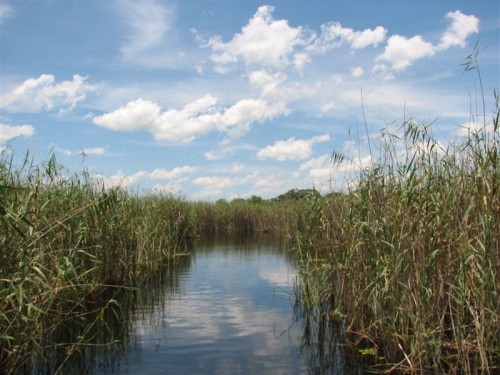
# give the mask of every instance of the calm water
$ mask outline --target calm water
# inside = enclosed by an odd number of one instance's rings
[[[331,327],[315,325],[314,320],[297,317],[298,308],[294,308],[293,286],[297,276],[291,260],[277,242],[268,238],[262,239],[197,241],[188,256],[182,258],[177,267],[145,282],[139,300],[135,300],[123,323],[107,334],[108,342],[115,339],[121,342],[112,350],[100,350],[98,345],[88,348],[76,362],[76,367],[69,366],[63,373],[120,374],[329,374],[359,373],[358,369],[347,366],[332,337],[319,331]],[[322,342],[318,342],[317,337],[322,337]]]

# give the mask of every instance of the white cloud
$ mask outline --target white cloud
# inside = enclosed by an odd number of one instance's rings
[[[300,53],[296,53],[294,56],[294,61],[293,59],[294,66],[297,71],[302,72],[304,68],[307,63],[311,63],[311,58],[308,53],[301,52]]]
[[[351,68],[351,75],[354,77],[360,77],[364,75],[364,70],[363,68],[358,66],[359,67],[355,67]]]
[[[352,48],[357,49],[364,48],[370,46],[376,46],[385,40],[387,31],[386,29],[378,25],[375,29],[366,29],[362,31],[354,31],[349,35],[348,39],[350,42]]]
[[[309,181],[316,189],[321,190],[328,187],[332,176],[332,166],[331,159],[329,155],[321,155],[323,156],[309,160],[299,166],[299,171],[304,172],[308,172]]]
[[[105,154],[106,150],[106,148],[104,147],[85,147],[87,148],[83,148],[82,152],[86,155],[101,155]]]
[[[269,158],[275,159],[280,161],[293,160],[302,160],[310,157],[312,151],[312,147],[315,143],[324,142],[330,140],[330,136],[326,133],[325,135],[314,137],[308,140],[297,140],[292,137],[285,141],[278,141],[273,144],[262,149],[257,154],[257,158],[261,159],[261,160]]]
[[[224,111],[222,118],[222,124],[221,128],[227,132],[230,139],[238,138],[245,134],[249,129],[251,124],[271,119],[283,114],[288,114],[289,110],[285,102],[271,103],[265,100],[259,99],[244,99],[239,101]]]
[[[237,173],[243,170],[246,167],[242,164],[240,164],[234,163],[228,172],[231,173]]]
[[[55,149],[61,152],[65,155],[67,156],[82,155],[88,156],[93,155],[103,155],[106,153],[107,147],[86,147],[80,150],[60,149],[57,148]]]
[[[466,43],[466,40],[471,34],[479,32],[479,19],[473,15],[465,15],[458,10],[456,11],[447,13],[445,18],[451,20],[451,24],[442,36],[441,41],[437,48],[440,49],[446,49],[452,46],[457,46],[464,47]]]
[[[31,136],[35,133],[34,128],[30,125],[22,125],[14,126],[2,124],[0,122],[0,142],[6,142],[20,136],[27,137]]]
[[[61,110],[66,110],[74,108],[76,104],[85,99],[87,94],[98,89],[101,85],[93,85],[86,82],[87,78],[76,74],[71,81],[67,80],[59,83],[55,83],[55,76],[48,74],[42,74],[40,77],[27,79],[20,85],[8,93],[0,96],[0,107],[12,112],[34,112],[49,111],[58,108]]]
[[[283,67],[289,64],[289,57],[296,46],[304,44],[301,28],[294,28],[289,26],[287,20],[274,20],[272,16],[274,8],[270,6],[261,6],[254,15],[247,25],[243,27],[241,33],[236,34],[231,41],[224,43],[219,36],[213,37],[208,41],[208,45],[212,48],[213,53],[211,57],[212,61],[220,65],[230,64],[241,60],[247,65],[262,65],[277,68]]]
[[[257,88],[261,89],[261,98],[269,97],[277,94],[280,85],[287,80],[287,75],[283,73],[276,73],[272,74],[264,70],[258,70],[250,73],[248,77],[250,84]]]
[[[348,188],[355,180],[361,170],[369,167],[372,163],[372,159],[370,155],[363,154],[359,154],[358,149],[352,142],[344,142],[344,150],[351,155],[354,151],[358,155],[351,160],[347,159],[339,164],[333,164],[330,155],[323,155],[317,158],[312,159],[300,165],[299,172],[307,172],[311,184],[320,190],[331,190],[329,189],[342,190]]]
[[[446,13],[446,18],[452,21],[447,29],[442,35],[440,44],[436,46],[426,41],[419,35],[409,38],[399,35],[394,35],[389,38],[387,44],[383,53],[375,58],[376,64],[373,71],[383,76],[384,72],[388,70],[384,63],[390,64],[391,68],[397,71],[403,70],[410,66],[416,60],[427,57],[432,57],[436,52],[448,49],[453,46],[459,46],[464,47],[467,39],[470,35],[479,31],[479,19],[472,15],[465,15],[459,11]],[[391,73],[388,73],[385,77],[392,78]]]
[[[359,49],[371,46],[376,46],[384,41],[386,37],[387,30],[381,26],[378,26],[374,29],[367,29],[360,31],[356,31],[350,28],[343,27],[339,22],[331,22],[326,24],[321,25],[321,32],[319,37],[314,38],[314,42],[309,46],[306,49],[310,51],[324,53],[330,49],[339,47],[344,44],[349,44],[352,49]]]
[[[288,113],[285,103],[276,103],[272,104],[263,99],[243,99],[228,108],[216,108],[217,98],[211,95],[205,96],[186,105],[181,109],[172,109],[162,112],[158,104],[147,100],[140,99],[132,101],[112,112],[99,116],[94,117],[93,122],[97,125],[117,131],[132,131],[145,130],[151,132],[157,140],[173,142],[178,141],[185,143],[192,142],[195,138],[210,132],[218,130],[227,133],[230,139],[240,137],[248,131],[251,124],[267,120],[279,115]]]
[[[101,181],[106,188],[116,187],[120,187],[125,188],[133,184],[143,177],[147,176],[147,172],[144,171],[140,171],[130,175],[125,175],[122,171],[118,171],[115,175],[112,175],[107,177],[97,173],[94,177],[99,181]]]
[[[133,57],[142,52],[158,45],[163,39],[166,33],[171,29],[174,18],[174,14],[173,10],[164,6],[157,1],[153,0],[137,1],[129,0],[119,2],[118,6],[132,32],[126,45],[121,48],[122,54],[126,57]]]
[[[233,153],[233,149],[229,147],[225,147],[224,149],[215,151],[216,150],[209,151],[204,153],[204,157],[208,160],[219,160],[224,158],[229,154]]]
[[[160,113],[160,109],[159,105],[148,100],[138,99],[128,103],[124,106],[110,113],[94,117],[93,122],[97,125],[108,128],[112,130],[130,132],[143,129],[145,130],[151,128],[153,123],[156,121]]]
[[[372,69],[372,73],[374,76],[384,80],[391,80],[395,78],[394,75],[388,66],[384,64],[375,64]]]
[[[310,160],[301,164],[299,168],[300,171],[310,170],[311,169],[322,168],[330,165],[330,160],[331,158],[327,155],[323,155],[321,156]]]
[[[182,167],[176,167],[171,170],[167,170],[162,168],[153,170],[154,171],[149,174],[149,178],[154,180],[158,179],[165,180],[173,179],[178,177],[182,175],[191,174],[196,171],[196,168],[191,166],[184,166]]]
[[[215,112],[214,106],[218,99],[210,95],[205,96],[188,104],[179,110],[175,109],[170,109],[165,112],[161,113],[152,125],[152,131],[155,139],[168,142],[177,141],[188,143],[192,141],[197,137],[214,130],[220,115]]]
[[[394,70],[403,70],[410,66],[414,61],[426,57],[434,56],[435,50],[433,45],[423,40],[421,36],[417,35],[409,39],[403,36],[397,35],[392,35],[388,41],[384,53],[376,57],[376,62],[380,62],[380,61],[389,63]]]
[[[469,137],[472,135],[483,134],[487,134],[491,136],[494,134],[494,125],[492,122],[485,124],[481,122],[474,121],[470,121],[460,125],[457,130],[457,134],[462,137]]]
[[[202,190],[196,195],[199,197],[214,197],[221,194],[224,190],[232,187],[246,185],[252,182],[257,177],[257,172],[251,174],[243,176],[234,177],[220,176],[204,176],[196,178],[191,181],[192,184],[202,186]]]
[[[7,19],[12,17],[14,12],[13,11],[12,7],[9,4],[5,3],[0,3],[0,24],[4,23]]]

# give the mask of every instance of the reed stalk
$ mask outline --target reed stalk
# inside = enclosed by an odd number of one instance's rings
[[[382,367],[386,370],[447,373],[493,373],[499,370],[500,349],[500,190],[500,143],[498,98],[495,94],[496,109],[493,116],[491,130],[486,127],[469,135],[466,139],[444,148],[432,137],[432,126],[420,123],[412,118],[405,119],[398,134],[382,134],[379,146],[380,154],[373,167],[362,172],[358,180],[348,192],[321,197],[316,193],[310,196],[308,214],[309,229],[298,236],[296,246],[301,265],[304,300],[313,307],[328,302],[328,308],[322,313],[344,323],[346,338],[351,342],[369,348],[375,359],[382,358]]]

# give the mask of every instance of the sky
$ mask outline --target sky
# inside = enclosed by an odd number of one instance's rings
[[[407,116],[432,125],[435,138],[444,144],[458,140],[471,128],[485,123],[481,103],[484,91],[487,123],[494,109],[494,92],[500,84],[500,2],[493,0],[432,0],[410,1],[389,0],[281,1],[227,0],[0,0],[0,152],[18,161],[28,154],[38,163],[52,156],[72,174],[85,170],[107,186],[118,186],[142,193],[164,193],[178,195],[193,201],[277,196],[291,189],[315,188],[325,193],[345,189],[351,174],[371,163],[370,149],[384,129],[396,132]],[[463,63],[477,45],[479,70],[464,71]],[[332,152],[347,156],[343,164],[332,163]]]

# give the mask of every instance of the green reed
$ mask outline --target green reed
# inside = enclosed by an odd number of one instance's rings
[[[227,233],[240,234],[246,234],[256,232],[260,232],[279,235],[288,238],[294,236],[296,232],[301,225],[301,207],[304,207],[303,202],[298,200],[286,202],[259,199],[258,197],[253,197],[249,199],[236,199],[230,202],[224,200],[220,200],[214,203],[204,202],[199,202],[193,203],[193,213],[195,220],[195,226],[197,233],[202,233],[223,234]]]
[[[47,162],[36,165],[27,156],[19,167],[3,153],[0,163],[0,366],[7,373],[23,367],[29,372],[30,359],[33,353],[44,354],[48,342],[48,338],[69,320],[84,319],[89,313],[89,302],[95,312],[118,308],[118,302],[111,298],[102,298],[102,289],[134,286],[138,277],[148,272],[152,272],[174,259],[177,251],[183,249],[190,211],[188,204],[180,198],[167,196],[154,196],[142,198],[118,188],[108,189],[98,182],[92,180],[85,172],[79,175],[67,177],[67,173],[52,156]],[[84,345],[87,339],[84,329],[79,338]]]
[[[321,197],[316,193],[310,196],[308,213],[309,227],[297,236],[297,246],[300,262],[305,303],[313,307],[330,300],[329,306],[324,313],[344,323],[346,337],[352,342],[369,348],[376,358],[383,358],[383,368],[423,372],[469,373],[498,371],[500,354],[500,165],[499,99],[495,96],[496,108],[493,117],[491,132],[485,129],[469,134],[468,138],[444,148],[433,138],[432,127],[407,118],[396,134],[382,133],[378,147],[380,152],[373,167],[364,171],[348,192]]]

